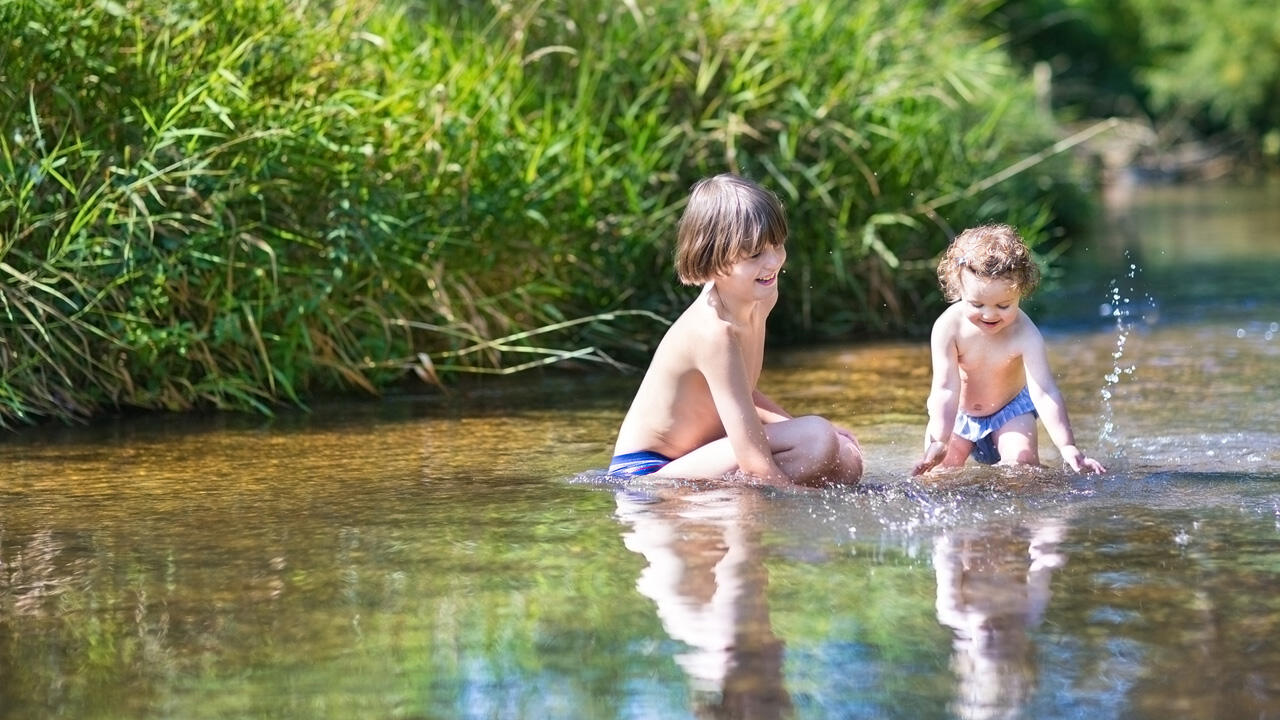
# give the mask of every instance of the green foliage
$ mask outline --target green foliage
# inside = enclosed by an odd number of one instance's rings
[[[1251,143],[1280,127],[1280,20],[1273,3],[1248,0],[1021,0],[996,3],[985,21],[1008,37],[1012,54],[1026,65],[1040,60],[1050,63],[1054,73],[1054,102],[1065,114],[1095,116],[1148,114],[1159,126],[1189,122],[1204,134],[1225,130],[1251,139]]]
[[[1138,75],[1151,88],[1153,107],[1163,113],[1188,114],[1200,111],[1208,116],[1208,120],[1238,131],[1280,128],[1280,15],[1272,3],[1253,0],[1217,0],[1171,4],[1154,0],[1131,0],[1136,13],[1142,18],[1149,55]]]
[[[105,406],[270,408],[325,392],[382,389],[414,373],[432,384],[460,372],[506,372],[565,359],[638,360],[689,295],[674,284],[669,257],[676,218],[692,181],[728,169],[761,179],[784,197],[793,225],[789,271],[773,326],[779,339],[810,339],[912,331],[926,325],[937,307],[930,261],[954,229],[985,220],[1015,221],[1034,241],[1045,236],[1066,170],[1050,160],[1006,176],[1000,172],[1049,144],[1046,118],[1035,115],[1029,84],[1014,71],[999,46],[973,33],[967,15],[986,3],[791,0],[649,4],[562,0],[523,4],[283,0],[187,1],[168,3],[26,0],[0,5],[0,68],[0,424],[43,417],[84,418]]]

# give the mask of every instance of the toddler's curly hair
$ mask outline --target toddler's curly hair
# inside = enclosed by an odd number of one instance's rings
[[[1040,272],[1024,241],[1014,228],[1005,224],[988,224],[964,230],[952,242],[943,255],[936,270],[940,286],[947,303],[960,300],[962,272],[967,269],[981,277],[997,277],[1009,280],[1024,299],[1034,291],[1040,279]]]

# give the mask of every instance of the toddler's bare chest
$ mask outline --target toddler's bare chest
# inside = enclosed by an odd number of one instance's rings
[[[1022,373],[1022,352],[1011,343],[998,343],[962,342],[957,345],[957,360],[963,374],[989,377]]]

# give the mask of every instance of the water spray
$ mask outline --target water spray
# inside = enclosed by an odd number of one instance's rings
[[[1122,455],[1122,446],[1116,435],[1115,416],[1112,402],[1122,378],[1133,375],[1137,369],[1135,364],[1125,362],[1124,358],[1127,342],[1134,325],[1133,299],[1136,294],[1135,281],[1140,270],[1136,264],[1130,261],[1127,276],[1127,287],[1123,287],[1120,278],[1110,281],[1108,301],[1100,305],[1100,315],[1114,317],[1116,332],[1116,344],[1112,356],[1113,361],[1111,370],[1104,376],[1104,383],[1100,391],[1102,406],[1099,437],[1099,446],[1112,456]],[[1143,295],[1149,305],[1155,305],[1149,295]],[[1131,258],[1126,250],[1126,261]]]

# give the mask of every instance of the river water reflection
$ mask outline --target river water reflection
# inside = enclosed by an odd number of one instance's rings
[[[929,376],[927,347],[916,341],[771,352],[762,384],[788,408],[827,415],[857,431],[869,458],[866,482],[859,488],[797,492],[703,484],[613,483],[598,474],[638,376],[546,376],[434,398],[321,408],[268,421],[246,417],[146,418],[10,435],[0,448],[0,718],[609,718],[694,717],[915,718],[1280,718],[1280,346],[1278,190],[1164,188],[1143,191],[1033,303],[1081,443],[1114,470],[1103,477],[1068,476],[1041,431],[1043,470],[969,468],[917,483],[907,476],[919,448]]]

